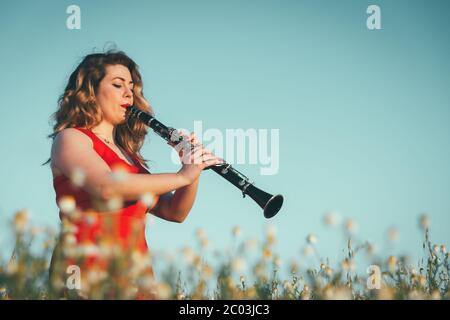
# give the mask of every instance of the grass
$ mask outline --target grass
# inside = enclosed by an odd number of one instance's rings
[[[140,298],[161,299],[352,299],[360,300],[373,299],[450,299],[449,278],[449,254],[444,246],[430,242],[428,217],[422,215],[420,222],[424,232],[423,249],[424,257],[413,266],[406,257],[389,256],[383,257],[374,254],[373,245],[366,241],[357,243],[351,235],[355,223],[348,219],[344,224],[347,240],[346,257],[334,267],[324,260],[315,268],[302,268],[295,262],[283,266],[274,248],[275,233],[269,229],[261,242],[239,240],[240,230],[237,226],[231,231],[236,245],[232,251],[221,250],[215,253],[216,261],[209,263],[204,249],[209,243],[204,232],[199,229],[196,236],[199,244],[198,252],[188,247],[180,248],[177,260],[168,258],[162,253],[143,254],[136,252],[124,252],[109,242],[80,247],[75,246],[70,226],[65,225],[58,236],[48,229],[29,226],[27,210],[15,213],[12,229],[15,239],[14,249],[9,260],[0,262],[0,299],[135,299],[137,292],[144,293]],[[63,239],[62,252],[76,262],[75,266],[82,265],[90,255],[96,257],[103,262],[85,274],[78,273],[76,268],[69,269],[60,267],[59,274],[66,278],[49,278],[48,273],[52,252],[58,237]],[[371,274],[358,274],[355,267],[355,258],[363,253],[368,256]],[[303,255],[318,255],[315,248],[317,237],[311,233],[306,239]],[[154,277],[149,271],[149,265],[157,265],[161,271]],[[397,237],[396,230],[389,230],[388,234],[392,241]],[[332,217],[326,216],[324,222],[331,225],[336,223]],[[280,275],[283,268],[289,270],[287,276]],[[249,261],[252,254],[257,258]]]

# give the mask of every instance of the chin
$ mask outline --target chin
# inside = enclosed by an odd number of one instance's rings
[[[126,117],[124,113],[123,116],[119,117],[116,122],[118,124],[122,124],[126,122]]]

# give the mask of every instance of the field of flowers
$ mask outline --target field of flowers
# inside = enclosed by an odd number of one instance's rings
[[[450,299],[449,278],[449,255],[445,246],[431,243],[429,236],[429,218],[423,214],[419,219],[423,234],[423,259],[413,263],[405,256],[392,256],[380,257],[375,252],[373,244],[366,241],[357,241],[352,235],[355,221],[347,220],[341,226],[347,240],[346,257],[334,266],[321,258],[316,268],[302,268],[295,260],[283,265],[274,248],[276,233],[268,229],[262,241],[244,240],[240,237],[241,229],[237,226],[230,231],[235,245],[232,250],[224,250],[215,254],[217,261],[210,262],[202,249],[209,245],[204,231],[198,230],[196,234],[199,246],[197,251],[188,247],[180,248],[178,257],[182,262],[169,259],[162,253],[143,254],[136,252],[123,252],[107,242],[83,247],[74,247],[70,225],[63,223],[60,235],[49,229],[29,226],[27,210],[16,212],[11,228],[15,238],[15,245],[9,259],[0,262],[0,299],[133,299],[137,297],[144,299],[355,299]],[[69,267],[60,270],[67,278],[49,277],[50,260],[56,241],[60,237],[62,245],[61,252],[75,260],[75,265],[82,265],[89,256],[101,257],[103,268],[91,268],[87,274],[79,274],[76,269]],[[318,255],[316,248],[317,236],[312,233],[306,237],[302,257]],[[356,257],[362,254],[366,256],[371,273],[357,273],[355,266]],[[324,216],[324,223],[328,225],[337,224],[332,214]],[[389,240],[395,241],[399,234],[394,228],[388,231]],[[147,268],[152,265],[158,265],[158,272],[155,277]],[[250,261],[252,255],[257,258]],[[284,276],[282,270],[288,270]]]

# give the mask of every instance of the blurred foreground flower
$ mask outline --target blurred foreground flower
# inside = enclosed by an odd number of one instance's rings
[[[340,218],[338,213],[333,211],[325,214],[323,220],[324,224],[328,226],[336,226],[339,222]]]
[[[84,185],[85,181],[85,175],[84,171],[80,168],[76,168],[71,172],[70,176],[70,180],[73,185],[77,187],[81,187]]]
[[[44,252],[40,256],[30,251],[30,238],[43,235],[45,228],[27,228],[29,216],[27,210],[20,210],[14,217],[14,229],[18,230],[16,247],[12,259],[0,264],[0,299],[46,299],[56,297],[66,299],[134,299],[139,296],[151,299],[341,299],[450,299],[449,256],[445,245],[431,243],[428,230],[423,245],[425,257],[415,266],[407,256],[392,255],[385,257],[374,255],[374,244],[366,240],[362,242],[352,235],[347,242],[348,254],[334,264],[327,259],[322,259],[314,245],[318,242],[317,235],[311,233],[307,235],[305,244],[300,253],[306,256],[314,254],[320,262],[314,267],[304,266],[313,262],[300,256],[298,262],[293,260],[283,267],[283,261],[274,249],[275,230],[272,226],[265,230],[261,243],[253,239],[237,239],[241,229],[237,226],[232,229],[233,249],[215,256],[221,259],[217,263],[209,261],[208,251],[203,250],[209,243],[204,229],[197,229],[195,235],[199,245],[197,252],[187,246],[175,253],[165,251],[158,254],[152,252],[144,253],[132,250],[125,250],[108,237],[93,242],[77,243],[77,229],[70,216],[62,219],[60,239],[62,255],[74,262],[71,267],[81,266],[88,261],[93,262],[95,267],[81,273],[81,289],[74,295],[66,282],[57,277],[48,279],[49,257],[56,234],[48,233],[49,239],[44,239]],[[82,213],[82,222],[93,225],[97,223],[98,216],[94,211]],[[374,276],[379,276],[379,290],[369,289],[365,282]],[[73,201],[68,198],[59,205],[67,212],[76,212]],[[369,266],[377,266],[371,274],[357,274],[356,261],[364,270]],[[398,239],[398,230],[391,228],[386,231],[390,242]],[[354,230],[354,221],[350,219],[345,222],[345,235]],[[246,250],[258,248],[253,262]],[[158,265],[157,277],[153,273],[154,264]],[[361,251],[370,254],[359,257]],[[62,268],[62,273],[67,276],[66,269]]]
[[[430,220],[427,214],[422,214],[419,218],[419,224],[422,230],[424,230],[429,229],[430,225]]]
[[[312,244],[312,245],[317,243],[317,238],[315,234],[309,234],[306,239],[308,243],[308,244]]]
[[[22,209],[15,214],[14,221],[14,226],[16,231],[22,233],[25,231],[30,215],[29,211],[26,209]]]

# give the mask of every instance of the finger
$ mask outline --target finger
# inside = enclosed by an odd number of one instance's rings
[[[211,155],[215,156],[211,150],[207,149],[203,149],[203,153],[206,155]]]
[[[192,143],[195,144],[200,144],[200,142],[196,135],[193,133],[192,132],[191,139]]]
[[[190,163],[198,164],[202,163],[202,156],[203,158],[202,149],[199,147],[195,148],[194,149],[194,150],[190,152],[190,153],[188,157],[188,161],[190,161]]]
[[[195,145],[193,149],[191,149],[191,154],[202,154],[204,153],[203,150],[202,146],[198,145],[196,147]]]
[[[193,157],[193,163],[196,164],[202,164],[205,160],[204,156],[200,155],[197,155]]]
[[[210,160],[203,163],[205,168],[213,165],[222,164],[222,162],[216,159],[214,160]]]
[[[214,155],[204,155],[203,157],[203,161],[205,162],[210,161],[214,161],[218,163],[221,163],[222,164],[226,162],[221,158],[218,157]]]
[[[218,158],[216,157],[214,157],[216,156],[205,154],[207,155],[203,155],[203,161],[205,161],[214,160]]]

